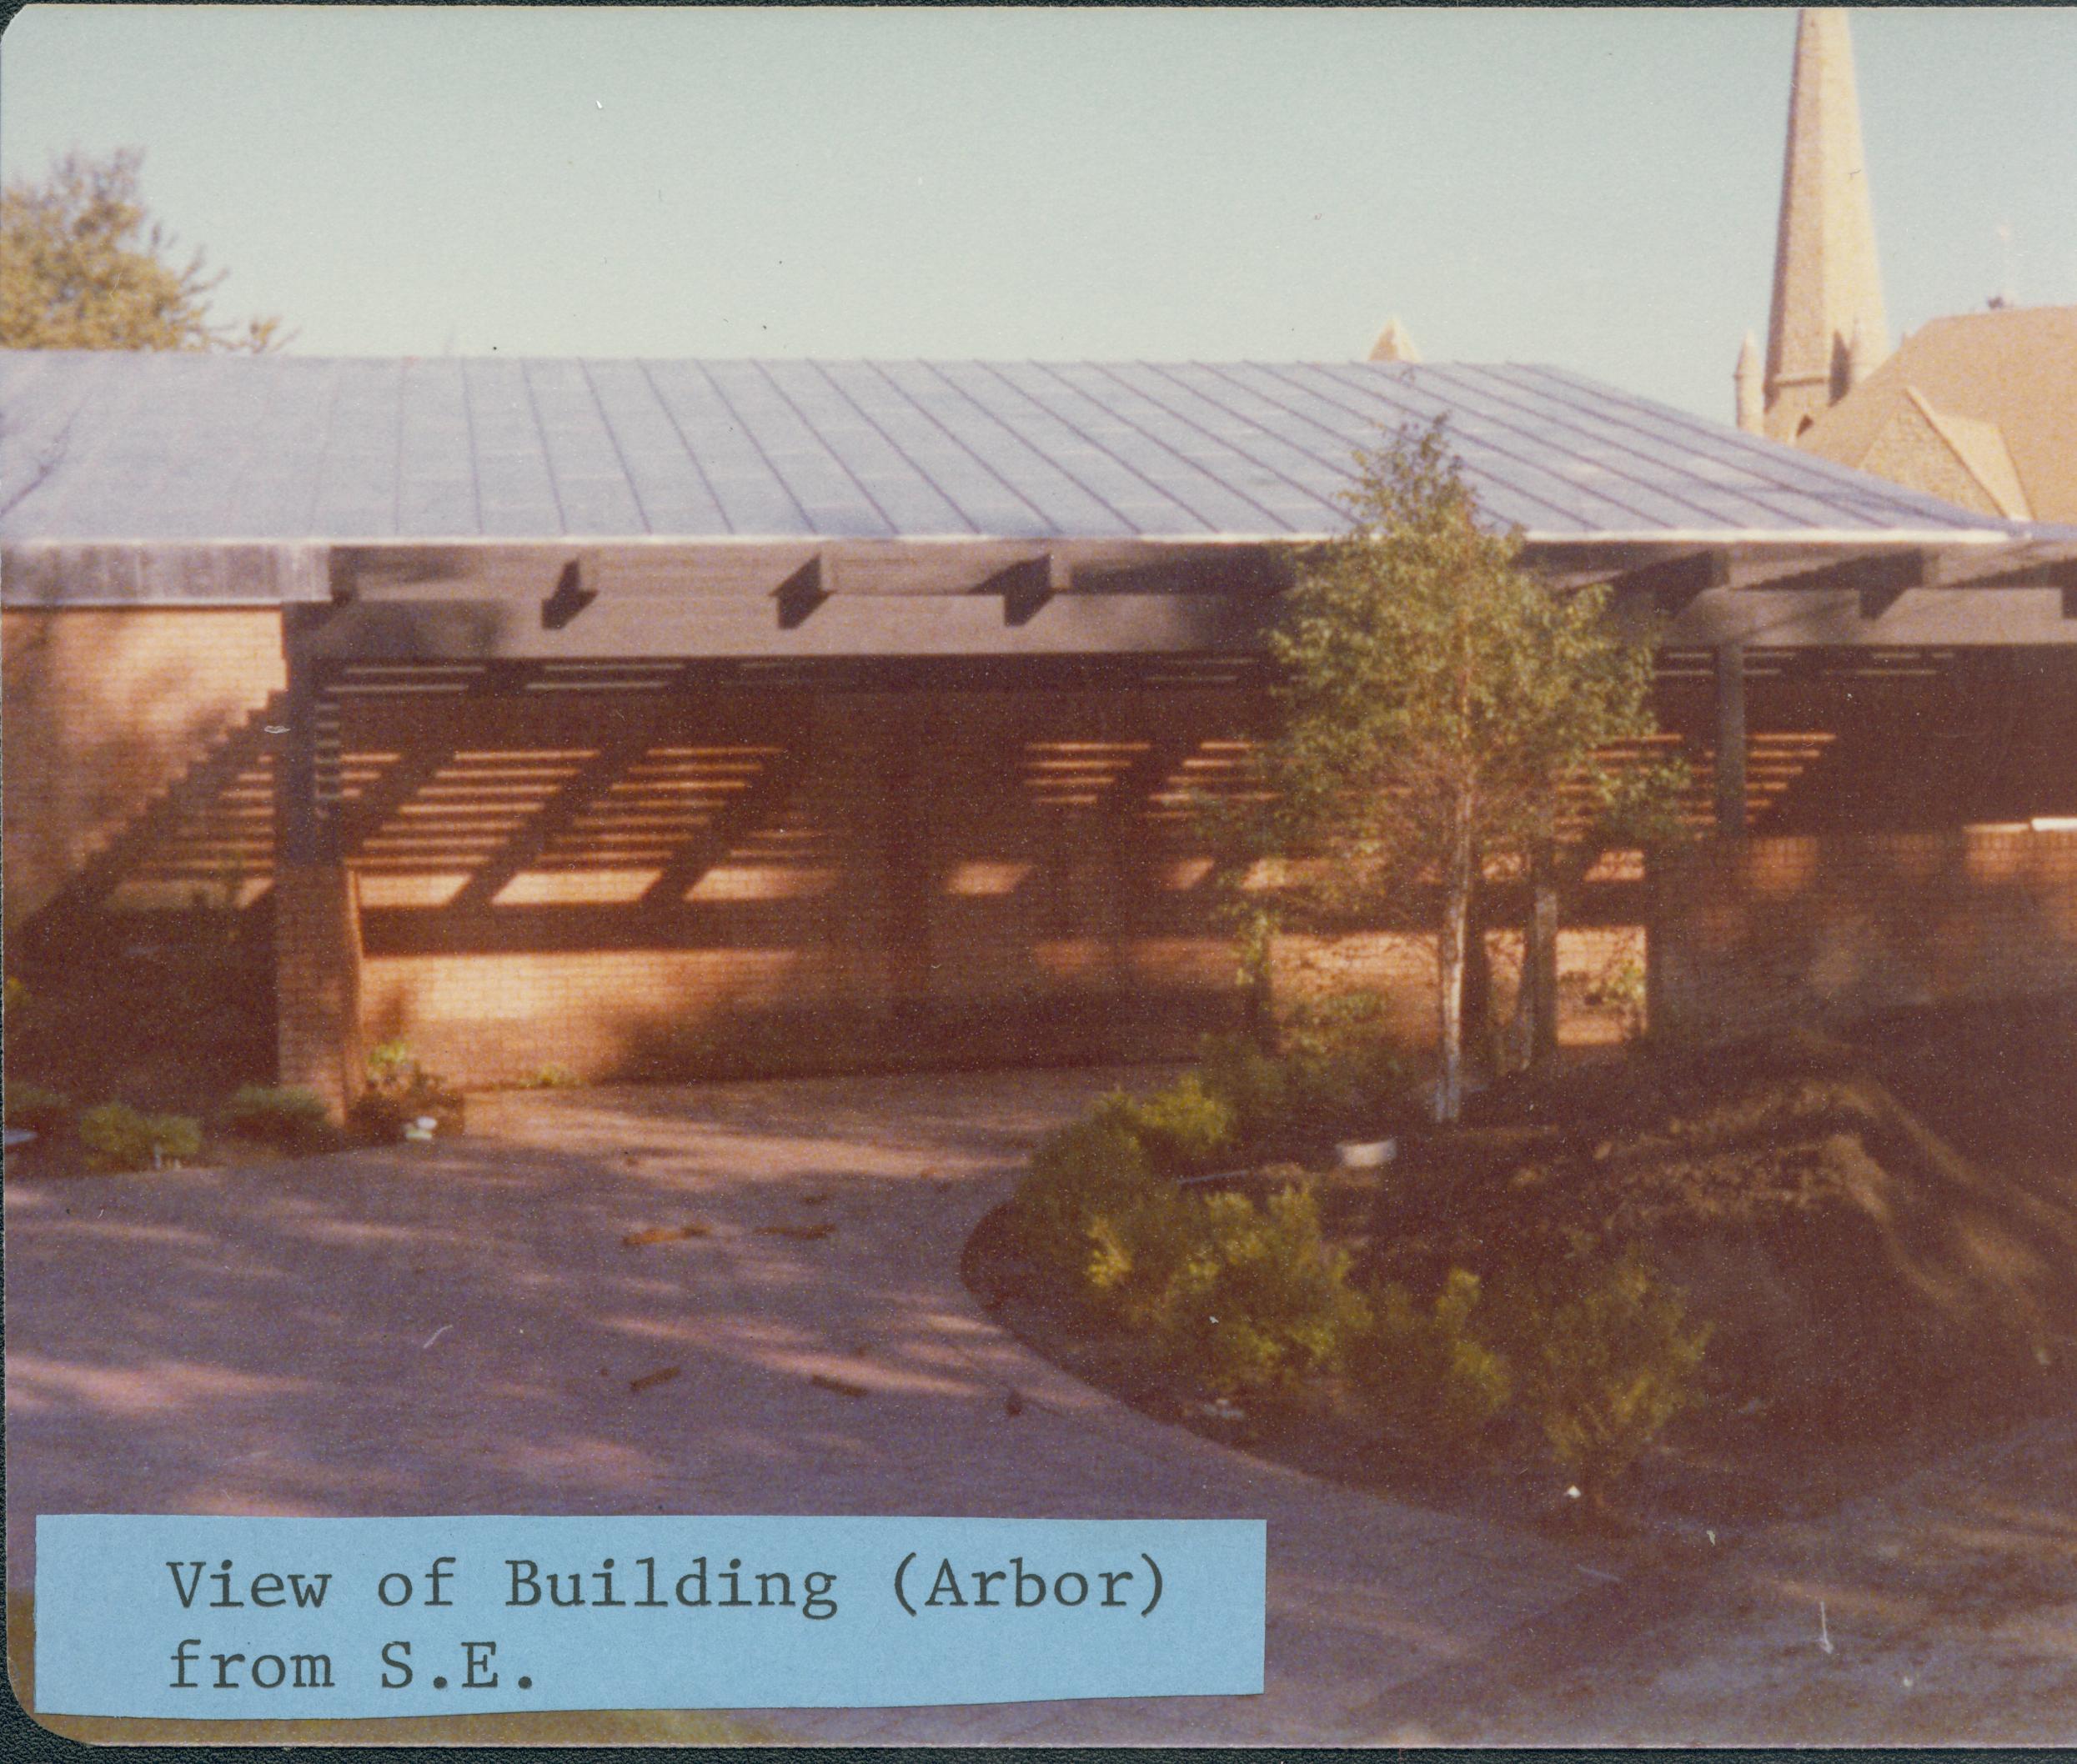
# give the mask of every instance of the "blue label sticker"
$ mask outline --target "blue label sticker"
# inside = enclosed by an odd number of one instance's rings
[[[48,1713],[203,1718],[417,1716],[543,1710],[891,1706],[1098,1697],[1259,1694],[1263,1687],[1267,1528],[1264,1521],[1076,1521],[868,1517],[600,1517],[302,1518],[63,1515],[38,1519],[36,1701]]]

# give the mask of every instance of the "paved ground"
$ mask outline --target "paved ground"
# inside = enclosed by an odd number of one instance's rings
[[[2077,1731],[2077,1417],[2048,1415],[2004,1437],[1979,1441],[1818,1519],[1773,1526],[1738,1541],[1710,1571],[1635,1575],[1594,1598],[1569,1605],[1551,1635],[1434,1676],[1390,1697],[1387,1736],[1414,1742],[1613,1746],[2071,1745]]]
[[[1325,1486],[1150,1421],[1056,1372],[987,1321],[957,1282],[958,1249],[1040,1134],[1081,1110],[1107,1075],[1032,1074],[500,1095],[476,1102],[469,1140],[238,1170],[7,1185],[9,1578],[26,1584],[39,1509],[281,1513],[921,1511],[950,1515],[1266,1516],[1271,1546],[1268,1693],[1262,1697],[765,1715],[764,1724],[799,1740],[871,1742],[1329,1742],[1389,1735],[1457,1673],[1478,1668],[1603,1585],[1543,1540]],[[625,1234],[695,1220],[711,1236],[628,1250]],[[761,1234],[760,1225],[830,1223],[819,1241]],[[678,1377],[630,1394],[630,1381],[671,1366]],[[817,1372],[867,1389],[857,1398],[814,1385]]]

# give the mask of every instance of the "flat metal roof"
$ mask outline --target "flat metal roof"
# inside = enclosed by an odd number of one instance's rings
[[[1558,369],[1527,365],[449,358],[364,359],[111,352],[0,352],[0,541],[11,544],[445,541],[1093,540],[1286,541],[1330,535],[1348,524],[1337,499],[1357,449],[1442,416],[1487,513],[1543,544],[1987,542],[2024,530]]]

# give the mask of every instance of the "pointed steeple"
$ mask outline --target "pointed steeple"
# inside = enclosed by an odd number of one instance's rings
[[[1790,106],[1764,386],[1764,431],[1776,439],[1791,440],[1848,389],[1848,357],[1859,376],[1872,371],[1889,353],[1846,13],[1840,8],[1806,8],[1800,13]]]
[[[1372,362],[1386,361],[1418,363],[1422,358],[1397,315],[1391,317],[1371,348],[1368,358]]]
[[[1754,336],[1749,330],[1745,335],[1734,367],[1735,418],[1738,429],[1753,433],[1764,433],[1763,374],[1759,349]]]

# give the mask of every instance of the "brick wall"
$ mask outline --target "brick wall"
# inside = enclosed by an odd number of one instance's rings
[[[48,906],[66,881],[136,825],[148,806],[227,740],[263,734],[251,720],[284,682],[278,614],[268,609],[8,611],[1,614],[0,767],[3,767],[5,910],[9,931]],[[263,883],[268,852],[240,846],[250,876]],[[168,887],[206,885],[204,874],[168,878]],[[140,898],[138,906],[168,904]]]
[[[1267,707],[1254,695],[1207,691],[835,694],[776,689],[672,697],[584,694],[369,700],[349,705],[344,724],[346,847],[358,876],[364,953],[359,979],[363,1042],[402,1037],[434,1068],[464,1084],[521,1081],[554,1065],[588,1080],[885,1066],[1170,1058],[1237,1019],[1234,948],[1212,912],[1210,859],[1186,796],[1230,786]],[[1285,940],[1279,980],[1287,995],[1361,985],[1384,993],[1396,1026],[1417,1042],[1434,1035],[1432,939],[1407,930]],[[1568,932],[1561,950],[1572,1039],[1605,1040],[1622,1032],[1622,1009],[1588,996],[1638,940],[1634,930]],[[1491,938],[1503,1009],[1511,998],[1519,941],[1501,931]]]
[[[1908,834],[1832,834],[1706,842],[1654,879],[1651,937],[1654,1024],[1675,1031],[1710,1035],[1793,1022],[1822,1022],[1894,1006],[2013,995],[2077,987],[2077,831],[2035,830],[2023,824]]]
[[[846,694],[776,687],[715,693],[396,695],[349,707],[345,818],[364,950],[355,1016],[361,1040],[403,1035],[434,1065],[468,1082],[521,1080],[554,1063],[589,1076],[1170,1056],[1232,1017],[1232,950],[1210,914],[1208,864],[1181,798],[1227,780],[1267,708],[1248,694],[1198,689]],[[1934,679],[1769,682],[1753,689],[1756,831],[1811,834],[1718,851],[1663,896],[1658,934],[1663,1020],[1738,1022],[1917,998],[2059,984],[2069,968],[2069,910],[2056,835],[1834,831],[2077,809],[2077,693],[2044,660],[1963,658]],[[4,614],[5,866],[10,972],[54,923],[39,992],[84,974],[98,996],[90,1039],[136,1015],[136,1063],[198,1014],[153,1025],[126,1001],[196,996],[188,963],[169,984],[169,950],[228,950],[210,1058],[226,1071],[273,1040],[266,935],[232,934],[224,914],[264,920],[273,898],[271,697],[283,687],[278,615],[237,609]],[[1432,1035],[1432,940],[1406,925],[1333,939],[1288,939],[1280,964],[1287,994],[1339,985],[1377,989],[1409,1040]],[[1636,958],[1636,910],[1593,907],[1561,946],[1568,1040],[1606,1040],[1622,1029],[1619,972]],[[325,908],[301,896],[283,950],[339,949]],[[1669,723],[1707,734],[1702,685],[1667,690]],[[1490,939],[1499,1009],[1511,1004],[1518,945],[1504,930]]]
[[[341,1112],[361,1089],[363,1045],[360,1032],[360,937],[356,878],[343,865],[283,864],[276,870],[273,898],[278,1081],[311,1090]]]
[[[275,615],[242,611],[8,613],[5,748],[8,885],[13,972],[34,951],[33,990],[53,1004],[74,992],[89,1055],[120,1022],[140,1044],[119,1065],[193,1064],[180,1035],[211,1005],[208,1066],[228,1081],[273,1075],[342,1096],[366,1045],[402,1036],[435,1069],[469,1084],[523,1080],[554,1064],[589,1078],[1177,1056],[1237,1015],[1232,946],[1212,912],[1209,862],[1185,796],[1231,784],[1267,708],[1252,694],[1202,689],[845,694],[781,688],[704,693],[384,694],[349,699],[343,715],[342,869],[276,871],[272,800],[283,672]],[[1391,932],[1286,940],[1280,980],[1287,995],[1358,985],[1381,991],[1410,1040],[1432,1035],[1432,940],[1404,927]],[[1611,956],[1583,932],[1564,945],[1575,1035],[1605,1036],[1617,1020],[1582,1002]],[[183,958],[178,985],[165,982],[172,950],[221,960],[220,985]],[[1512,995],[1512,939],[1492,939],[1503,1007]]]
[[[368,1038],[406,1037],[434,1067],[465,1082],[521,1080],[553,1063],[588,1078],[1179,1054],[1232,1012],[1230,951],[1208,914],[1206,870],[1179,803],[1184,779],[1228,770],[1255,704],[1217,694],[1027,692],[835,694],[775,690],[635,703],[599,696],[350,707],[345,725],[349,842],[364,905],[363,1025]]]
[[[141,1105],[191,1106],[196,1095],[269,1076],[273,1057],[273,965],[267,905],[272,864],[270,699],[283,684],[278,616],[270,610],[180,609],[8,611],[0,614],[0,803],[3,803],[7,972],[28,983],[30,1007],[8,1018],[8,1068],[92,1101],[118,1095]]]

